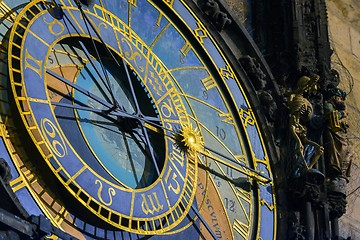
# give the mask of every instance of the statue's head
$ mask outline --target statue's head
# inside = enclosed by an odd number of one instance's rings
[[[332,93],[334,97],[338,97],[342,99],[343,100],[347,99],[346,98],[346,94],[347,95],[345,91],[339,88],[334,88],[332,91]]]
[[[300,77],[297,83],[297,85],[298,89],[302,92],[317,91],[318,89],[317,83],[319,79],[319,76],[315,74],[311,77],[305,76]]]

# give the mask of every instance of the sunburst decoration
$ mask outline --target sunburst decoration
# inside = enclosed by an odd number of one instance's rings
[[[198,152],[202,150],[204,142],[199,130],[196,128],[194,129],[191,124],[189,125],[183,125],[174,135],[177,147],[184,152],[189,153]]]

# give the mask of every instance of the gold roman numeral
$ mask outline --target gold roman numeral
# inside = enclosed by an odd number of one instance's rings
[[[206,90],[208,90],[212,88],[217,87],[216,83],[213,77],[209,75],[209,76],[201,80],[202,83]]]
[[[244,126],[247,127],[248,123],[250,125],[254,125],[255,123],[255,119],[253,115],[252,109],[245,110],[241,108],[239,111],[239,114],[240,116]]]
[[[228,124],[233,124],[234,120],[233,122],[233,118],[231,114],[229,113],[224,113],[222,112],[217,115],[221,118],[225,118],[220,121],[227,123]]]
[[[129,4],[135,6],[133,7],[137,7],[137,0],[128,0],[128,2]]]
[[[203,27],[202,23],[198,22],[197,23],[198,28],[194,29],[194,33],[196,37],[197,37],[199,42],[202,44],[204,44],[204,39],[208,37],[207,30],[206,32],[204,25]]]
[[[184,45],[180,50],[180,51],[184,58],[186,56],[191,49],[191,46],[189,42],[187,40]]]
[[[163,16],[163,13],[161,12],[159,12],[159,14],[156,24],[158,26],[160,26],[161,20]],[[172,8],[174,1],[175,0],[162,0],[171,8]]]

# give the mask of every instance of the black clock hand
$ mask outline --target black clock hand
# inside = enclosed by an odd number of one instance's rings
[[[137,185],[139,184],[137,175],[135,167],[133,161],[129,145],[127,138],[124,132],[122,132],[123,139],[125,144],[126,151],[128,155],[129,159],[133,174],[134,174],[134,177]]]
[[[211,228],[204,218],[202,216],[196,207],[195,208],[193,204],[191,207],[191,208],[196,215],[198,217],[205,227],[215,240],[218,239],[214,232],[213,232]]]
[[[90,25],[93,30],[100,39],[103,45],[110,51],[107,47],[103,40],[101,39],[100,35],[92,24],[89,20],[84,12],[81,7],[81,5],[77,0],[76,2],[84,20],[85,25],[89,35],[94,48],[101,67],[106,81],[104,81],[101,77],[99,73],[98,73],[105,86],[108,90],[111,96],[113,103],[114,106],[118,106],[118,103],[115,97],[111,88],[110,81],[106,70],[103,64],[103,62],[96,45],[94,39],[88,26],[88,24]],[[86,48],[81,41],[80,42],[80,43],[86,54],[87,50]],[[88,54],[88,58],[91,62],[90,58],[91,60],[90,54]]]
[[[137,98],[132,82],[128,69],[127,65],[124,60],[122,60],[123,62],[123,66],[126,72],[127,77],[131,92],[132,96],[133,96],[132,98],[134,101],[136,108],[136,112],[139,116],[141,114],[140,109],[140,108]]]
[[[243,164],[238,162],[235,163],[243,168],[235,166],[224,161],[214,156],[209,154],[204,151],[200,151],[202,155],[209,157],[240,172],[244,174],[265,184],[272,180],[268,178],[259,173]],[[81,92],[106,106],[107,106],[110,110],[113,106],[87,91],[73,83],[51,71],[52,70],[47,70],[48,73]],[[145,123],[149,124],[156,128],[160,128],[165,130],[169,130],[159,124],[154,123],[148,120],[146,120],[141,117],[136,117],[133,115],[129,114],[124,111],[117,109],[116,113],[122,113],[126,115],[125,117],[131,118],[135,118],[143,121],[142,125],[145,126]],[[212,152],[218,155],[218,152],[208,147],[206,147],[207,150]],[[226,156],[222,155],[226,160],[235,161],[234,160]],[[150,142],[147,135],[146,143],[150,146]],[[151,158],[156,162],[152,151]],[[144,135],[146,139],[147,132],[145,130]],[[247,171],[243,169],[241,169],[246,167]],[[171,131],[175,134],[177,132]],[[148,147],[152,150],[151,146]],[[158,173],[160,171],[157,169]]]
[[[102,116],[113,116],[126,118],[135,119],[135,120],[138,119],[137,117],[132,115],[125,112],[117,112],[119,111],[109,113],[108,110],[94,108],[82,103],[78,102],[77,101],[78,105],[71,104],[58,102],[51,102],[52,105],[62,107],[80,110],[92,112],[100,114]],[[117,122],[118,122],[117,118],[112,121]]]
[[[151,144],[150,139],[148,134],[147,129],[144,124],[145,123],[141,123],[141,127],[142,131],[143,134],[145,139],[144,139],[146,144],[148,147],[150,154],[152,160],[153,160],[158,176],[160,175],[160,173],[157,162],[155,156],[154,151]]]
[[[76,3],[78,8],[80,11],[86,25],[88,29],[88,27],[87,23],[89,24],[92,29],[95,33],[97,37],[100,41],[104,47],[106,51],[114,62],[120,69],[121,67],[121,66],[117,59],[108,47],[107,45],[101,36],[98,32],[96,28],[95,28],[90,20],[83,10],[82,7],[81,3],[79,0],[75,0]],[[88,30],[90,37],[91,35],[89,29]],[[92,37],[91,36],[92,41],[94,41]],[[110,88],[112,87],[109,84]],[[100,57],[99,59],[101,60]]]
[[[81,46],[87,58],[90,62],[92,66],[95,70],[100,79],[107,90],[109,92],[112,99],[112,103],[115,105],[118,104],[118,101],[116,100],[111,88],[110,83],[110,81],[107,72],[104,67],[101,59],[99,55],[98,58],[104,75],[105,76],[105,80],[104,81],[103,76],[100,72],[94,61],[91,57],[91,56],[86,47],[80,40],[79,43]],[[101,86],[97,82],[95,78],[94,80],[95,84],[97,85],[100,90],[102,90]],[[104,97],[106,97],[109,102],[111,102],[107,95],[104,92]],[[96,52],[98,56],[98,51],[96,48]]]
[[[110,50],[96,29],[86,15],[81,6],[81,3],[77,0],[76,2],[79,9],[80,10],[83,17],[89,24],[105,48],[107,52],[110,56],[116,65],[120,68],[121,68],[121,65],[117,59]],[[125,61],[123,59],[123,64],[126,72],[130,87],[133,98],[136,108],[137,114],[141,114],[140,111],[139,105],[133,86]]]
[[[46,72],[52,76],[56,78],[66,84],[84,94],[90,98],[91,98],[104,106],[109,108],[110,109],[114,107],[113,105],[93,94],[76,84],[72,82],[61,76],[53,71],[49,69],[47,69]]]

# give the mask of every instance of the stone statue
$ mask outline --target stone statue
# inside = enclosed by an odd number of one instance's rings
[[[313,108],[312,103],[303,95],[305,94],[317,90],[317,82],[319,79],[319,75],[314,75],[310,78],[306,76],[302,76],[297,83],[297,89],[291,92],[287,93],[288,101],[288,105],[290,112],[290,119],[289,124],[291,133],[294,138],[296,142],[296,152],[299,157],[304,161],[306,167],[309,169],[313,167],[323,153],[324,148],[317,143],[308,139],[307,134],[307,129],[304,124],[310,121],[312,117],[313,113]],[[304,155],[304,150],[306,145],[310,145],[314,147],[315,151],[308,162]]]
[[[348,114],[345,110],[345,103],[346,93],[342,89],[338,88],[333,88],[329,91],[330,95],[324,106],[325,116],[327,123],[327,127],[324,133],[325,156],[326,168],[326,174],[328,178],[333,179],[340,177],[346,178],[350,176],[350,169],[352,156],[351,154],[350,145],[349,141],[347,137],[347,132],[348,126],[345,121]]]

